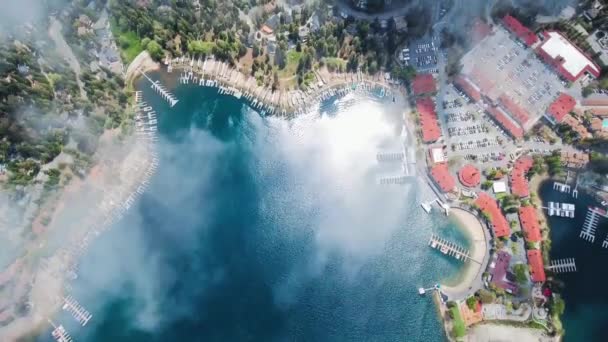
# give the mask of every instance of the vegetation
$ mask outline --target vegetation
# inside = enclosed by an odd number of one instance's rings
[[[513,269],[517,283],[522,284],[522,285],[526,283],[528,279],[527,272],[528,274],[528,266],[524,264],[517,264],[513,266]]]
[[[454,306],[449,309],[450,315],[453,320],[453,328],[452,333],[454,337],[459,338],[463,337],[466,333],[466,329],[465,324],[461,316],[458,306]]]

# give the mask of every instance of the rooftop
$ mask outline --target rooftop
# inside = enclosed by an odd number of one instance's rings
[[[472,99],[476,102],[481,100],[481,95],[480,88],[469,80],[466,76],[458,75],[454,81],[455,85],[464,92]]]
[[[508,237],[510,234],[510,228],[508,223],[505,217],[502,213],[496,202],[496,200],[484,192],[480,192],[475,203],[482,211],[489,215],[495,238],[496,237]]]
[[[524,133],[523,129],[508,116],[501,108],[497,107],[489,107],[487,111],[510,135],[516,139],[520,139],[523,138]]]
[[[430,94],[436,92],[436,82],[432,75],[433,74],[417,74],[412,83],[412,88],[415,96],[426,94]]]
[[[472,165],[468,164],[461,168],[458,174],[460,182],[465,186],[471,188],[476,186],[480,183],[480,179],[481,175],[479,170]]]
[[[538,48],[539,54],[554,65],[563,77],[573,82],[579,79],[585,71],[597,78],[600,76],[600,67],[596,64],[583,52],[559,33],[554,31],[544,32],[545,40]]]
[[[534,161],[531,157],[527,156],[522,156],[516,161],[510,176],[511,188],[511,193],[517,196],[524,198],[530,195],[529,189],[529,185],[528,181],[526,177],[527,173],[533,165]]]
[[[507,29],[517,36],[517,37],[523,41],[526,45],[531,46],[538,42],[538,37],[530,29],[525,26],[517,19],[510,15],[506,15],[503,19],[503,23]]]
[[[502,94],[499,98],[500,102],[502,106],[522,127],[526,125],[530,118],[530,116],[526,110],[522,108],[522,107],[506,94]]]
[[[533,282],[544,282],[546,279],[544,268],[544,264],[542,256],[540,250],[533,249],[527,251],[528,262],[530,267],[530,272],[531,278]]]
[[[526,241],[533,242],[538,242],[542,240],[542,237],[535,207],[531,206],[522,206],[519,210],[519,216],[522,227],[524,232],[524,236]]]
[[[564,116],[573,110],[576,104],[576,100],[571,96],[565,93],[561,93],[559,97],[550,105],[548,109],[548,113],[554,118],[557,123],[559,123],[563,120]]]
[[[422,138],[424,143],[430,143],[436,141],[441,137],[441,133],[435,109],[435,104],[431,98],[425,97],[427,98],[421,98],[416,101],[417,110],[419,114],[420,119],[420,123],[422,131]]]
[[[448,167],[446,163],[439,163],[434,165],[431,169],[431,175],[436,183],[438,184],[442,191],[446,193],[454,190],[456,183],[453,176],[449,173]]]
[[[500,288],[507,290],[511,293],[516,294],[517,292],[517,285],[507,279],[507,275],[511,258],[511,256],[508,252],[502,251],[498,251],[496,254],[496,259],[493,264],[494,266],[490,271],[492,278],[491,282]]]

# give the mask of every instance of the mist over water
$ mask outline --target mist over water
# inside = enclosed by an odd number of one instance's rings
[[[360,95],[336,99],[295,119],[263,117],[239,100],[217,94],[216,90],[181,85],[175,92],[181,102],[171,110],[145,87],[145,98],[159,112],[159,170],[146,193],[120,224],[97,240],[80,267],[82,273],[74,286],[75,295],[95,316],[85,328],[76,327],[71,317],[63,314],[56,318],[80,341],[336,341],[390,341],[395,340],[442,341],[443,332],[431,297],[419,297],[416,289],[456,275],[461,265],[428,248],[427,241],[433,231],[466,246],[463,236],[449,220],[439,215],[428,216],[418,204],[432,195],[419,180],[408,186],[379,186],[377,180],[380,176],[401,174],[400,164],[377,164],[376,152],[399,150],[403,105]]]

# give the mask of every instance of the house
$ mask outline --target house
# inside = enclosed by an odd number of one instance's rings
[[[442,191],[445,193],[453,192],[456,188],[456,183],[454,177],[449,173],[448,167],[446,163],[439,163],[432,166],[431,170],[431,174],[432,178]]]
[[[563,78],[571,82],[575,82],[581,79],[595,78],[599,78],[602,69],[589,57],[560,33],[553,31],[547,31],[543,33],[544,39],[543,43],[537,48],[538,55],[546,62],[552,65]]]
[[[502,237],[506,237],[510,236],[511,232],[510,227],[504,215],[498,206],[496,200],[484,192],[480,192],[477,199],[474,204],[483,212],[488,216],[488,220],[493,230],[494,237],[498,238]]]

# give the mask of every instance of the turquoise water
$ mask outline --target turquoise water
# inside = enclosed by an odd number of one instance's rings
[[[183,85],[174,90],[180,101],[172,110],[146,87],[144,97],[159,112],[159,147],[160,166],[147,192],[124,220],[97,241],[81,264],[81,275],[74,285],[74,294],[95,316],[85,328],[75,326],[70,316],[60,315],[55,319],[66,326],[79,341],[443,341],[443,330],[431,297],[419,297],[416,289],[456,276],[461,265],[426,246],[432,232],[464,245],[468,244],[457,226],[436,210],[434,215],[426,215],[418,203],[433,196],[421,181],[405,186],[381,186],[376,183],[379,176],[400,173],[400,165],[379,165],[374,158],[378,151],[398,148],[403,104],[357,94],[330,100],[307,114],[291,120],[262,116],[240,100],[217,94],[217,90]]]

